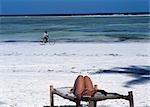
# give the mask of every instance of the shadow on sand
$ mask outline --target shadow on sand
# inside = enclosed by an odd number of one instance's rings
[[[109,73],[113,73],[126,74],[133,77],[134,78],[130,81],[127,81],[124,86],[125,87],[131,87],[132,85],[136,85],[140,84],[147,83],[150,81],[150,66],[131,66],[127,67],[116,67],[109,70],[99,70],[92,74],[96,74]]]
[[[7,103],[4,102],[0,101],[0,105],[3,105]]]

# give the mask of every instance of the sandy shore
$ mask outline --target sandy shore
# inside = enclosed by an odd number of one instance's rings
[[[0,103],[0,107],[41,107],[44,105],[49,105],[49,93],[48,91],[50,83],[56,87],[72,86],[77,75],[81,74],[85,75],[89,75],[92,79],[94,84],[98,84],[99,88],[108,91],[113,92],[117,92],[121,94],[127,94],[128,91],[133,91],[134,93],[135,107],[150,107],[150,92],[148,91],[150,88],[149,84],[150,54],[150,44],[146,43],[57,43],[54,45],[45,44],[47,45],[41,45],[38,43],[0,43]],[[98,103],[98,106],[107,107],[128,107],[128,102],[124,100],[107,100]],[[64,100],[58,97],[55,97],[55,104],[61,105],[74,104],[68,100]]]

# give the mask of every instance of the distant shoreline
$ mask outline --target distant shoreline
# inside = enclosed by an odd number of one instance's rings
[[[78,16],[93,15],[150,15],[150,12],[128,12],[124,13],[75,13],[61,14],[4,14],[0,15],[0,17],[4,17],[15,16]]]

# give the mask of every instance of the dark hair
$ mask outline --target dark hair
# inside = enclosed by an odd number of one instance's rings
[[[47,31],[44,32],[47,33]]]

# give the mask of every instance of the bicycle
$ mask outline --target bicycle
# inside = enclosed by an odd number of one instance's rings
[[[41,38],[40,43],[42,45],[44,45],[48,43],[48,44],[53,45],[54,45],[56,41],[57,40],[51,39],[46,40],[45,38]]]

